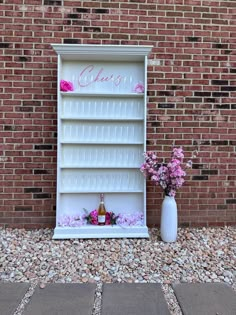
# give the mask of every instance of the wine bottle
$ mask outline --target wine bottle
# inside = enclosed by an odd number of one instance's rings
[[[104,203],[104,194],[100,194],[100,202],[98,210],[98,224],[101,225],[105,225],[106,217],[106,211]]]

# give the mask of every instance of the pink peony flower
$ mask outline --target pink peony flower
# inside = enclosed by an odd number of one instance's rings
[[[96,209],[91,212],[90,213],[90,223],[94,225],[98,225],[98,213]]]
[[[137,83],[134,88],[134,92],[139,93],[144,93],[144,85],[141,83]]]
[[[111,216],[110,212],[106,212],[106,218],[105,225],[110,225],[111,223]]]
[[[63,80],[61,80],[60,83],[60,91],[65,92],[72,91],[74,90],[73,83],[69,81]]]
[[[88,212],[84,207],[84,211],[87,213],[84,215],[84,219],[90,224],[94,225],[98,225],[98,211],[95,209],[89,213]]]

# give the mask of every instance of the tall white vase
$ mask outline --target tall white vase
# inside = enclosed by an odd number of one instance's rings
[[[177,227],[178,223],[177,214],[177,205],[174,197],[166,196],[165,197],[162,204],[161,211],[161,228],[160,226],[161,237],[164,242],[175,242],[177,238]]]

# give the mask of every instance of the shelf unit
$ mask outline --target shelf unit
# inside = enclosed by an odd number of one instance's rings
[[[57,169],[57,195],[56,226],[54,230],[54,239],[76,238],[108,238],[131,237],[149,237],[148,230],[146,224],[146,183],[139,169],[143,161],[143,154],[145,150],[146,134],[146,113],[147,57],[152,47],[148,46],[87,45],[73,45],[57,44],[52,46],[58,55],[58,140]],[[59,223],[63,216],[83,215],[85,207],[89,212],[99,207],[99,194],[104,192],[106,209],[115,213],[127,214],[131,215],[137,212],[143,215],[143,225],[121,226],[99,226],[87,224],[79,227],[63,226]],[[72,92],[60,92],[60,80],[72,81],[74,88]],[[144,91],[137,88],[141,86]]]

